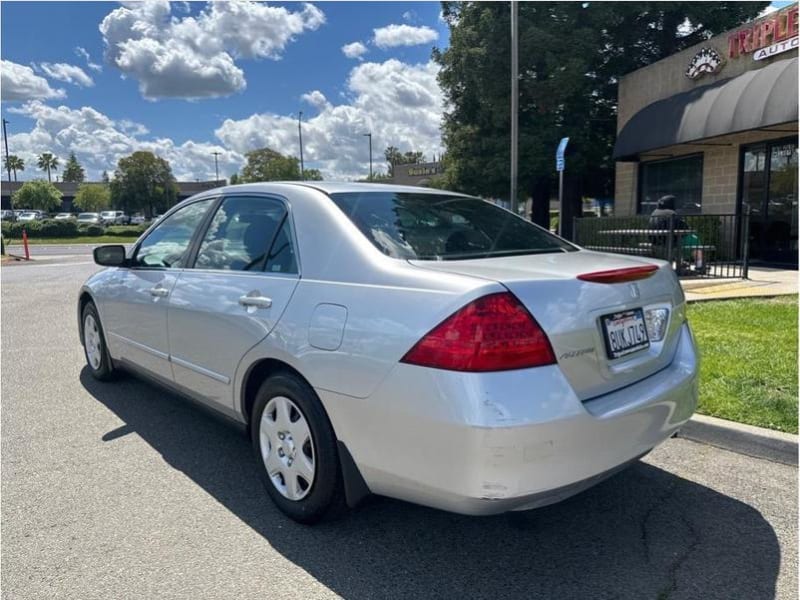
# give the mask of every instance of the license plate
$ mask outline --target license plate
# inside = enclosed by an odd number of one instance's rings
[[[604,335],[606,348],[609,358],[615,359],[649,347],[649,342],[642,308],[602,316],[601,319]]]

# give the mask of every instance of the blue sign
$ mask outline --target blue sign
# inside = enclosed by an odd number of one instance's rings
[[[569,141],[569,137],[565,137],[560,140],[557,150],[556,155],[556,165],[557,171],[564,171],[565,167],[565,161],[564,156],[567,145]]]

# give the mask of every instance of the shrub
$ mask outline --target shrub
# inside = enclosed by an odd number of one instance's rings
[[[42,222],[39,235],[42,237],[74,237],[78,235],[78,226],[76,222],[72,220],[47,220]]]
[[[105,231],[105,235],[129,237],[138,237],[146,231],[147,225],[142,224],[140,225],[112,226],[107,227]]]
[[[23,227],[26,230],[29,237],[34,237],[39,236],[42,225],[41,221],[20,222],[18,221],[11,224],[10,231],[10,237],[15,238],[22,238]]]
[[[95,224],[78,224],[78,236],[100,236],[104,234],[105,230],[103,226]]]

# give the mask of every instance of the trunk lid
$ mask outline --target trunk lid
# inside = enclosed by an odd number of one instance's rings
[[[669,365],[676,349],[681,325],[685,321],[683,293],[669,265],[662,261],[587,251],[583,251],[452,261],[408,261],[417,267],[483,278],[501,283],[519,298],[548,335],[561,370],[580,399],[586,400],[634,383]],[[648,310],[663,307],[670,311],[665,337],[660,341],[650,341],[649,347],[617,358],[610,358],[601,317],[638,309]],[[614,283],[597,283],[579,280],[578,275],[595,272],[638,267],[656,263],[660,268],[650,277],[630,282]]]

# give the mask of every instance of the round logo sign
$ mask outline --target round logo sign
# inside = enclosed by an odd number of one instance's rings
[[[689,79],[697,79],[706,74],[711,74],[719,71],[724,61],[718,52],[713,48],[706,47],[701,49],[691,60],[685,74]]]

